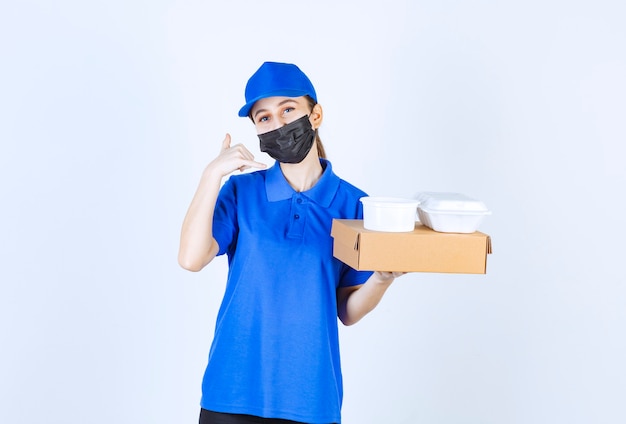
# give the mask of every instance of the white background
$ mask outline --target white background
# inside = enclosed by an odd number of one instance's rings
[[[493,213],[480,228],[494,239],[486,275],[409,274],[395,282],[377,310],[355,326],[341,329],[345,385],[344,422],[348,424],[393,423],[611,423],[626,421],[626,294],[624,270],[624,222],[626,114],[626,8],[619,0],[569,1],[273,1],[3,1],[0,16],[0,423],[197,423],[201,379],[227,271],[224,257],[197,274],[184,271],[176,263],[180,225],[203,168],[217,153],[226,131],[256,152],[259,144],[250,121],[237,117],[247,79],[265,59],[297,63],[313,80],[326,116],[320,132],[337,174],[371,194],[411,196],[419,190],[458,191],[484,201]]]

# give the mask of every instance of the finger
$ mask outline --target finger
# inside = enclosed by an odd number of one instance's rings
[[[254,155],[242,144],[240,143],[230,147],[233,150],[234,154],[240,155],[244,160],[254,160]]]
[[[255,163],[258,164],[253,167],[257,168],[260,166],[257,165],[262,165],[264,167],[266,167],[266,165],[259,162],[254,161],[254,156],[244,145],[240,143],[233,146],[230,148],[236,150],[241,156],[244,160],[247,160]]]
[[[221,146],[222,151],[227,150],[230,148],[231,141],[231,137],[230,134],[227,133],[222,143],[222,148]]]
[[[406,274],[406,272],[402,272],[384,271],[378,271],[379,276],[383,279],[386,280],[393,279],[397,278]]]
[[[250,168],[264,169],[267,168],[267,165],[263,163],[258,162],[251,160],[245,160],[243,165],[239,168],[240,172]]]

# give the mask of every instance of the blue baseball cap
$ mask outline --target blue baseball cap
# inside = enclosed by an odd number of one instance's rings
[[[254,103],[261,99],[275,96],[298,97],[307,95],[311,97],[317,102],[317,98],[315,90],[310,80],[297,66],[293,64],[274,62],[265,62],[261,66],[250,78],[247,83],[245,90],[245,97],[246,103],[239,111],[238,116],[243,117],[248,116]]]

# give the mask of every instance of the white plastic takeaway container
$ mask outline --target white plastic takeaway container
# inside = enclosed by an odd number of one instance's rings
[[[482,202],[459,193],[437,192],[423,192],[417,194],[415,197],[419,204],[417,209],[419,220],[426,226],[438,232],[463,233],[472,233],[476,231],[486,215],[490,215],[491,213]]]
[[[417,216],[417,207],[419,203],[416,199],[411,199],[392,197],[368,197],[370,196],[359,199],[363,204],[364,228],[370,230],[388,232],[409,232],[414,230]]]

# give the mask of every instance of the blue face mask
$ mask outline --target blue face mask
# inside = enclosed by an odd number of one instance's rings
[[[298,119],[277,129],[258,135],[260,142],[260,150],[267,153],[276,160],[283,163],[298,163],[302,162],[312,148],[316,133],[309,120],[309,116],[306,115]]]

